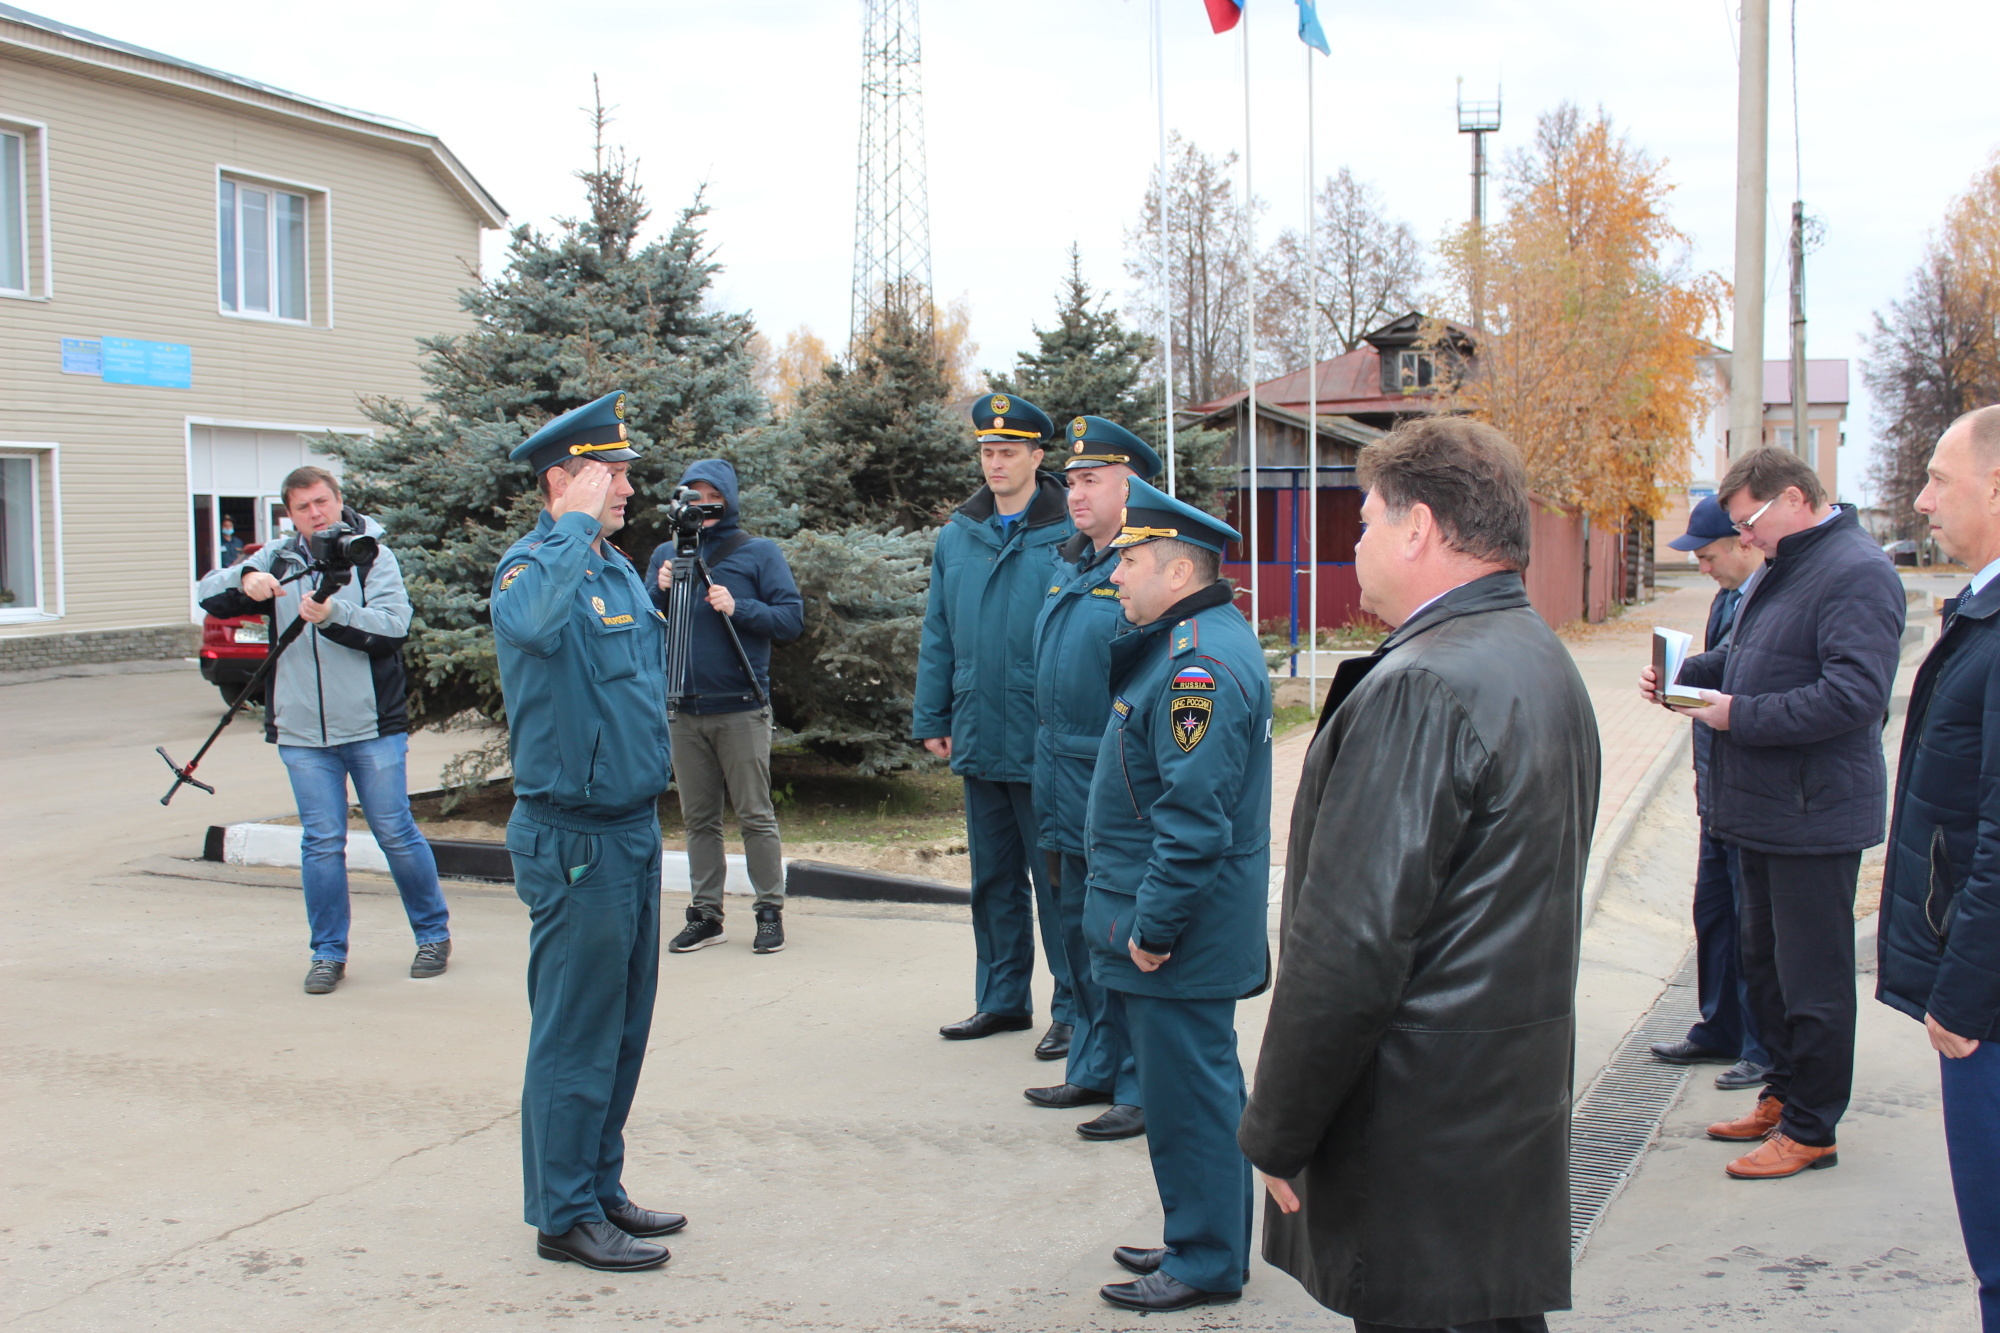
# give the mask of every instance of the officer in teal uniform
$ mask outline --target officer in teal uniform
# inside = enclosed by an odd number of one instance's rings
[[[1234,1137],[1246,1100],[1234,1029],[1235,1004],[1268,985],[1267,927],[1272,697],[1263,652],[1218,570],[1222,552],[1237,532],[1135,478],[1129,484],[1114,581],[1135,629],[1110,647],[1111,718],[1103,736],[1090,789],[1085,830],[1088,883],[1084,928],[1093,950],[1093,973],[1132,1042],[1146,1115],[1148,1147],[1164,1212],[1162,1248],[1118,1248],[1112,1257],[1140,1279],[1100,1289],[1108,1303],[1142,1311],[1180,1309],[1239,1297],[1250,1255],[1252,1176]]]
[[[631,562],[605,540],[622,527],[633,488],[625,476],[637,452],[628,442],[622,391],[553,419],[512,452],[535,472],[547,506],[533,531],[514,544],[496,568],[489,604],[508,722],[516,804],[506,832],[518,894],[531,910],[528,986],[532,1022],[521,1107],[526,1220],[537,1228],[539,1255],[613,1272],[656,1267],[670,1258],[666,1247],[646,1240],[682,1229],[686,1217],[638,1208],[622,1189],[623,1131],[644,1058],[657,986],[661,849],[656,803],[671,774],[665,707],[664,626]]]
[[[939,1029],[946,1039],[971,1039],[1032,1027],[1035,917],[1039,908],[1045,957],[1055,981],[1051,1027],[1035,1051],[1043,1059],[1062,1058],[1068,1051],[1074,1018],[1053,893],[1039,852],[1032,784],[1036,727],[1033,708],[1035,619],[1058,566],[1056,548],[1073,534],[1060,481],[1039,468],[1054,425],[1040,409],[1016,396],[995,393],[978,398],[971,409],[986,483],[954,513],[936,540],[918,664],[911,734],[963,778],[972,876],[972,921],[977,959],[974,1014]]]
[[[1161,467],[1157,454],[1139,436],[1101,416],[1079,416],[1069,423],[1065,464],[1070,514],[1079,531],[1058,549],[1064,563],[1051,581],[1036,627],[1036,712],[1038,724],[1034,777],[1041,846],[1050,861],[1077,1019],[1063,1085],[1025,1090],[1025,1097],[1038,1106],[1062,1108],[1111,1102],[1106,1112],[1077,1126],[1079,1135],[1094,1140],[1129,1138],[1145,1132],[1145,1119],[1129,1042],[1107,1012],[1107,992],[1092,979],[1083,922],[1086,875],[1084,817],[1093,768],[1110,713],[1109,656],[1111,642],[1130,628],[1111,575],[1119,559],[1111,540],[1119,534],[1128,478],[1150,479]]]

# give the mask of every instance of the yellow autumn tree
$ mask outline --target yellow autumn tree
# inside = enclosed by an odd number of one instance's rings
[[[1728,287],[1720,275],[1687,271],[1688,242],[1665,212],[1670,186],[1660,165],[1629,143],[1602,112],[1588,122],[1568,103],[1539,118],[1532,147],[1511,156],[1504,184],[1505,218],[1480,235],[1465,227],[1439,246],[1461,318],[1479,323],[1474,364],[1444,405],[1486,418],[1522,449],[1533,487],[1551,500],[1580,507],[1605,524],[1622,524],[1630,513],[1655,514],[1662,488],[1685,482],[1694,433],[1713,402],[1714,388],[1700,361],[1714,350],[1702,335],[1719,323]]]

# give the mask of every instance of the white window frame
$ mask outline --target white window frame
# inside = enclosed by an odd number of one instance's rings
[[[332,246],[333,201],[331,191],[324,186],[276,176],[269,173],[217,163],[210,197],[212,213],[219,204],[220,187],[223,183],[303,196],[306,201],[304,279],[305,316],[287,317],[272,312],[233,308],[223,302],[222,285],[225,257],[219,220],[215,221],[215,299],[218,313],[225,317],[300,328],[313,327],[332,328],[334,321]],[[314,284],[316,272],[323,284],[324,312],[316,311]],[[242,299],[241,242],[239,222],[237,273],[238,307]]]
[[[48,153],[48,126],[43,122],[17,117],[0,108],[0,133],[12,134],[22,139],[23,275],[29,285],[22,289],[0,288],[0,299],[48,301],[53,296],[53,264]],[[40,242],[39,266],[32,238],[38,231]],[[31,162],[34,180],[29,180]]]
[[[0,458],[26,458],[35,464],[31,535],[38,603],[33,609],[0,607],[0,625],[49,622],[62,619],[65,614],[65,586],[63,563],[60,445],[53,442],[13,441],[0,440]],[[43,469],[46,465],[51,513],[45,515],[41,501]],[[53,548],[54,579],[50,581],[44,559],[45,544]],[[52,531],[55,540],[51,543],[45,540]],[[54,610],[47,603],[53,593]]]

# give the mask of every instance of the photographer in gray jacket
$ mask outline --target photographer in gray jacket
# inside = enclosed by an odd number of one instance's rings
[[[310,598],[317,584],[308,543],[313,535],[341,523],[380,540],[384,529],[343,504],[337,479],[324,469],[303,466],[286,476],[280,492],[297,534],[204,577],[197,592],[205,611],[220,617],[269,615],[273,642],[300,617],[309,627],[280,658],[269,681],[266,732],[289,771],[302,826],[302,876],[313,958],[303,986],[307,994],[329,994],[345,976],[350,914],[345,853],[349,778],[372,833],[387,858],[418,946],[409,976],[426,979],[445,972],[451,948],[447,912],[431,848],[416,826],[409,807],[406,768],[408,722],[400,651],[409,631],[411,609],[395,556],[384,542],[372,559],[356,565],[349,581],[324,604]]]

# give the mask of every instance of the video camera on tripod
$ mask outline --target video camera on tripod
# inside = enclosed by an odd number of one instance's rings
[[[379,550],[379,540],[343,521],[305,536],[302,543],[309,560],[305,568],[279,582],[289,584],[317,574],[320,581],[308,598],[323,605],[350,581],[354,568],[373,562]],[[177,765],[161,745],[156,751],[175,773],[175,780],[160,802],[167,805],[182,785],[190,785],[214,795],[215,789],[191,776],[204,756],[247,701],[255,696],[285,650],[300,636],[308,621],[299,615],[270,648],[262,664],[244,686],[202,746],[186,766]]]
[[[676,717],[686,697],[692,642],[693,614],[697,600],[714,581],[708,564],[699,555],[700,537],[708,521],[725,518],[728,505],[707,500],[692,486],[678,486],[670,501],[658,507],[667,518],[676,552],[671,564],[667,621],[667,707],[669,719]],[[769,697],[750,662],[731,617],[723,616],[721,620],[761,707],[769,708]]]

